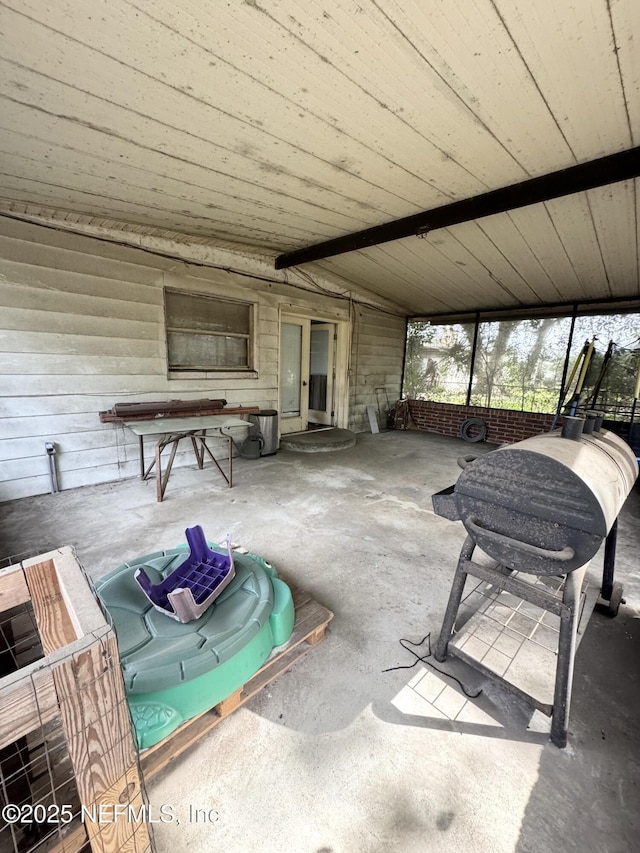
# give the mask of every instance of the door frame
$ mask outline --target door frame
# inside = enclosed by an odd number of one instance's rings
[[[285,434],[307,430],[308,424],[309,365],[310,357],[310,319],[298,316],[286,315],[281,318],[279,326],[279,365],[278,369],[279,403],[278,407],[280,428],[281,434]],[[291,326],[298,326],[300,330],[300,345],[299,386],[297,390],[299,402],[299,414],[285,417],[283,413],[282,386],[282,333],[284,325]],[[295,388],[295,383],[291,386]]]
[[[308,423],[312,422],[332,426],[334,425],[335,415],[335,357],[337,338],[337,331],[336,324],[310,321],[310,351],[313,350],[312,338],[314,330],[332,332],[327,353],[327,375],[326,402],[324,410],[316,410],[309,407],[307,413]],[[310,367],[309,390],[311,390],[311,365]]]
[[[349,404],[349,359],[351,336],[351,320],[317,311],[296,306],[287,310],[281,307],[279,312],[278,335],[278,369],[277,373],[278,389],[278,411],[281,416],[282,407],[280,381],[281,347],[281,327],[282,323],[299,321],[304,320],[309,321],[313,320],[334,325],[336,337],[335,343],[334,412],[333,423],[335,427],[348,428]],[[308,427],[308,415],[305,421],[298,431],[306,431]],[[283,419],[279,417],[281,434]],[[309,409],[306,405],[305,411]]]

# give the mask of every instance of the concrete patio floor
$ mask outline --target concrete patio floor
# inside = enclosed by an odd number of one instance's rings
[[[624,583],[626,602],[615,620],[594,612],[577,657],[568,748],[559,750],[548,741],[548,719],[452,658],[439,667],[458,676],[468,690],[483,688],[478,699],[467,699],[455,682],[421,664],[406,669],[382,670],[414,663],[399,638],[418,642],[427,634],[438,635],[463,535],[462,525],[434,516],[430,496],[458,479],[457,457],[471,450],[462,440],[412,432],[358,435],[356,447],[338,452],[313,454],[285,451],[257,460],[234,459],[234,488],[229,490],[211,466],[175,469],[162,504],[156,502],[155,483],[130,480],[0,504],[0,556],[36,553],[71,544],[88,573],[97,578],[130,558],[181,543],[187,526],[201,524],[208,538],[220,542],[229,532],[234,541],[274,563],[285,580],[289,577],[335,614],[325,641],[147,785],[151,805],[169,804],[180,822],[154,825],[156,850],[237,853],[388,853],[585,851],[623,853],[638,849],[640,757],[640,570],[640,493],[637,485],[620,517],[616,579]],[[189,806],[210,812],[211,821],[189,821]]]

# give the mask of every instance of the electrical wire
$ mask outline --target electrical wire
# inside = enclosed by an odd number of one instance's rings
[[[420,662],[424,663],[438,673],[452,680],[458,684],[464,694],[468,698],[474,699],[480,696],[484,692],[480,689],[474,693],[470,692],[465,686],[460,679],[440,669],[428,660],[432,655],[430,636],[432,636],[430,631],[419,643],[415,643],[405,638],[400,638],[399,642],[402,647],[415,657],[413,664],[395,666],[382,670],[383,673],[403,669],[412,669],[416,664]],[[418,648],[426,642],[428,643],[428,650],[426,655],[420,656],[413,648],[409,648],[406,644]]]

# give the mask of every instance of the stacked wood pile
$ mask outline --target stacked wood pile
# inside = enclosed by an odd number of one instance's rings
[[[219,415],[226,405],[226,399],[199,399],[197,400],[177,400],[131,403],[117,403],[109,410],[99,412],[100,421],[104,423],[137,420],[149,420],[158,417],[188,417],[200,415]],[[259,411],[256,407],[247,407],[248,412]]]

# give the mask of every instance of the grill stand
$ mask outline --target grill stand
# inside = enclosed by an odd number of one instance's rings
[[[615,555],[617,540],[617,531],[618,523],[616,518],[605,541],[603,576],[602,585],[598,607],[604,611],[607,615],[615,617],[619,611],[619,607],[622,602],[623,588],[619,582],[614,582]]]
[[[467,577],[471,575],[490,584],[499,591],[504,590],[519,598],[560,617],[560,621],[553,705],[543,704],[465,653],[460,649],[452,647],[453,652],[483,674],[497,680],[513,693],[524,699],[552,718],[551,740],[559,748],[566,747],[575,653],[577,647],[579,622],[585,609],[585,577],[588,563],[576,570],[567,574],[564,582],[561,599],[511,575],[511,570],[501,565],[490,567],[473,562],[472,558],[476,545],[471,537],[467,536],[461,550],[439,638],[436,645],[435,657],[440,663],[446,660]]]

